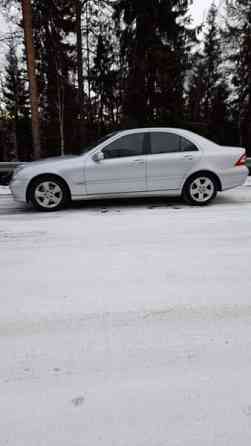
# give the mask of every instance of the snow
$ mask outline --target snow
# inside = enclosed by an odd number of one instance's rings
[[[7,195],[11,194],[11,192],[8,186],[1,186],[0,184],[0,195]]]
[[[249,446],[251,441],[251,384],[251,279],[249,264],[251,244],[251,185],[250,178],[244,187],[218,195],[214,204],[205,208],[188,207],[181,200],[165,199],[137,200],[75,204],[70,210],[49,214],[40,214],[13,202],[11,196],[0,197],[0,275],[1,287],[0,340],[0,445],[23,446],[34,444],[38,446],[129,446],[202,446]]]

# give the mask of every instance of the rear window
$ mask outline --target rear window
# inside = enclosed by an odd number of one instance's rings
[[[163,132],[153,132],[150,134],[151,142],[151,153],[154,154],[161,154],[179,152],[180,150],[180,137],[177,135],[173,133]]]
[[[181,151],[184,152],[198,151],[198,149],[195,144],[190,141],[187,139],[183,137],[180,137],[180,139]]]

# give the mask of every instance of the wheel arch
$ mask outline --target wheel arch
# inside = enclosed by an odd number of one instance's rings
[[[61,182],[64,186],[67,192],[69,200],[71,200],[71,192],[69,187],[67,183],[64,179],[64,178],[57,174],[53,173],[42,173],[44,174],[39,174],[32,178],[29,183],[26,190],[26,201],[28,204],[31,200],[31,192],[33,184],[39,180],[40,179],[44,179],[48,178],[53,179],[51,178],[56,179]]]
[[[222,184],[220,179],[218,176],[218,175],[211,171],[206,169],[204,169],[192,173],[185,181],[182,188],[182,195],[189,181],[196,177],[200,175],[207,175],[214,179],[217,187],[217,191],[222,191]]]

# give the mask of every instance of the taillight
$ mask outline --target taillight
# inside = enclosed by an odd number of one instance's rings
[[[235,166],[241,166],[245,165],[247,158],[246,153],[244,153],[236,163]]]

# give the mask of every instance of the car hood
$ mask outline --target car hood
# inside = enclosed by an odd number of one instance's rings
[[[46,166],[50,167],[55,166],[60,166],[66,162],[70,161],[71,160],[77,159],[79,157],[76,155],[65,155],[67,156],[63,156],[51,157],[35,161],[20,163],[17,168],[16,171],[20,171],[25,169],[26,172],[28,170],[26,169],[35,168],[46,168]]]
[[[24,166],[29,167],[41,166],[45,164],[57,163],[61,163],[67,160],[74,159],[78,157],[77,155],[67,155],[63,156],[51,157],[35,161],[33,161],[21,164]]]

